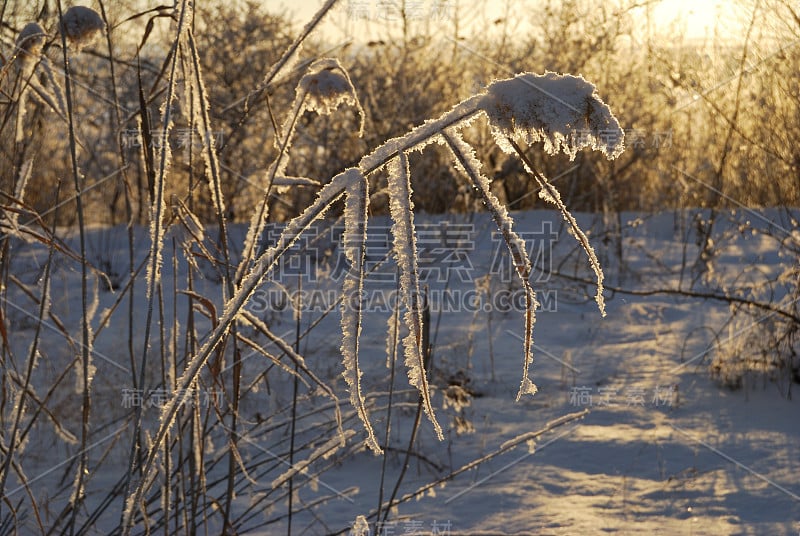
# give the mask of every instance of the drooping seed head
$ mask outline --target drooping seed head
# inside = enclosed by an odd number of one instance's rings
[[[83,6],[73,6],[64,13],[60,25],[60,29],[71,45],[78,50],[92,43],[100,34],[106,26],[98,13],[90,8]]]
[[[16,46],[18,53],[18,61],[23,62],[34,61],[41,55],[46,39],[46,34],[40,25],[35,22],[30,22],[21,30],[16,40]]]
[[[361,124],[359,135],[363,129],[364,114],[357,97],[355,89],[347,72],[336,59],[328,58],[322,58],[311,65],[307,74],[303,76],[299,84],[300,88],[306,92],[307,96],[306,108],[323,115],[330,114],[337,109],[340,104],[349,104],[355,107],[360,115]]]

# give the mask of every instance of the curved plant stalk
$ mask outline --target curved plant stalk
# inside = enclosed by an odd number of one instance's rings
[[[81,325],[81,351],[78,384],[82,398],[80,460],[76,471],[74,487],[70,501],[72,511],[69,522],[70,532],[74,532],[79,506],[84,498],[84,489],[88,463],[88,443],[91,400],[90,395],[90,385],[92,378],[92,367],[91,362],[92,342],[90,321],[93,307],[88,301],[88,275],[86,241],[86,227],[83,206],[81,178],[78,167],[77,147],[74,118],[74,96],[72,90],[71,70],[66,32],[62,31],[61,36],[66,92],[68,131],[72,174],[75,191],[76,209],[78,218],[81,264],[81,310],[82,314]],[[60,0],[57,3],[59,18],[63,18],[62,6]]]
[[[561,199],[559,192],[546,178],[534,168],[533,164],[520,147],[512,138],[509,142],[520,157],[526,170],[533,175],[541,189],[540,197],[556,206],[569,226],[574,236],[588,256],[591,268],[595,272],[597,288],[595,299],[602,316],[606,316],[603,294],[603,288],[604,275],[599,261],[587,237]]]
[[[142,355],[139,372],[138,388],[143,389],[145,381],[156,290],[161,281],[161,269],[163,248],[165,203],[164,196],[166,175],[171,164],[171,155],[168,140],[173,125],[172,118],[172,103],[175,97],[177,82],[177,70],[178,48],[183,34],[186,30],[190,7],[187,0],[183,0],[180,5],[175,38],[172,43],[167,94],[162,110],[163,115],[161,136],[162,144],[159,161],[154,180],[150,219],[150,254],[147,269],[147,308]],[[128,480],[124,496],[126,503],[121,516],[121,526],[126,527],[132,515],[132,504],[128,502],[131,492],[131,482],[133,478],[139,447],[138,441],[142,423],[142,408],[140,404],[136,409],[136,415],[128,466]],[[150,452],[158,452],[159,445],[154,445]],[[142,480],[147,480],[147,475],[142,475]],[[143,484],[140,482],[137,489]],[[143,108],[142,113],[147,113]]]

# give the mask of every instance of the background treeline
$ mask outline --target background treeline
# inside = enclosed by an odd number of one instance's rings
[[[451,19],[440,23],[395,17],[404,31],[379,40],[341,45],[319,36],[304,45],[303,59],[336,54],[350,72],[366,112],[365,138],[358,139],[356,114],[338,114],[334,120],[314,121],[308,112],[299,125],[289,173],[324,181],[382,142],[443,111],[492,80],[524,71],[578,73],[594,83],[624,125],[628,150],[618,161],[608,162],[599,153],[583,152],[571,163],[564,157],[543,159],[540,146],[530,147],[530,155],[558,185],[567,204],[576,210],[611,214],[626,210],[654,211],[687,207],[800,205],[799,171],[800,103],[800,23],[790,2],[732,3],[727,18],[741,23],[740,34],[687,40],[676,30],[653,31],[644,9],[627,0],[612,3],[577,0],[545,3],[536,13],[510,9],[508,17],[476,24],[482,31],[459,30]],[[87,157],[82,170],[91,189],[84,200],[92,223],[147,222],[148,183],[139,155],[139,82],[156,128],[164,83],[170,9],[143,12],[141,6],[116,3],[106,6],[110,40],[96,43],[74,60],[76,136]],[[261,193],[264,171],[275,155],[276,110],[285,110],[292,99],[297,73],[267,93],[253,93],[268,68],[299,30],[286,14],[270,13],[262,3],[202,2],[194,20],[211,107],[210,112],[220,156],[230,219],[246,222]],[[0,126],[0,189],[12,193],[24,162],[33,160],[35,172],[29,179],[25,201],[41,214],[73,193],[57,186],[69,164],[65,137],[51,133],[63,131],[63,114],[34,93],[27,99],[22,136],[15,135],[18,95],[28,73],[10,67],[3,71]],[[425,212],[469,211],[481,204],[457,177],[445,151],[426,151],[417,160],[416,205]],[[495,193],[514,210],[544,207],[516,159],[508,159],[489,139],[485,125],[477,125],[473,139],[494,182]],[[179,110],[171,140],[175,161],[169,188],[175,192],[193,191],[191,202],[202,220],[214,221],[207,190],[199,185],[199,133],[185,129],[186,110]],[[3,54],[12,55],[17,34],[27,21],[37,20],[52,37],[44,48],[56,65],[60,53],[52,6],[5,2],[2,20]],[[281,221],[297,213],[315,195],[312,188],[294,188],[273,197],[270,218]],[[513,25],[529,16],[536,31],[520,33]],[[373,212],[386,211],[385,199],[379,191],[373,197]],[[59,224],[74,224],[74,211],[58,211]],[[61,77],[48,79],[37,69],[44,88]],[[122,106],[115,112],[114,93]]]

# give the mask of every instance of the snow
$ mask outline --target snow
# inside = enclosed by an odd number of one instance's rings
[[[383,534],[450,530],[450,534],[797,534],[800,521],[800,429],[797,400],[785,397],[787,385],[753,379],[737,392],[718,386],[708,376],[708,345],[725,326],[729,310],[723,302],[667,294],[635,295],[606,290],[606,317],[601,317],[593,300],[593,273],[558,211],[512,213],[519,237],[540,236],[550,227],[560,236],[549,252],[553,267],[587,282],[556,276],[533,280],[543,309],[537,312],[536,365],[532,374],[540,391],[516,403],[522,330],[519,310],[471,308],[443,309],[445,292],[480,297],[475,279],[464,281],[454,275],[440,281],[435,270],[427,276],[434,323],[430,392],[446,440],[439,442],[431,423],[422,422],[417,445],[398,497],[429,486],[421,498],[404,501],[389,517]],[[311,389],[301,389],[298,436],[309,443],[296,459],[311,461],[293,472],[298,497],[306,504],[332,496],[293,518],[293,531],[313,534],[348,533],[356,520],[376,510],[382,458],[363,450],[364,433],[341,376],[341,327],[337,314],[321,320],[321,312],[304,311],[303,324],[321,321],[300,343],[305,366],[333,385],[341,401],[344,427],[357,433],[334,453],[333,402]],[[120,351],[127,330],[125,301],[102,330],[95,328],[92,432],[86,510],[96,509],[127,469],[127,409],[121,405],[121,390],[129,380],[127,355]],[[288,468],[270,455],[288,452],[286,426],[292,383],[284,372],[271,371],[268,389],[244,393],[240,411],[249,424],[238,447],[258,488],[237,485],[236,514],[256,503],[252,519],[239,529],[242,534],[286,533],[285,499],[255,503]],[[594,216],[575,213],[614,285],[633,290],[677,287],[684,254],[697,254],[695,244],[679,232],[694,211],[653,214],[623,214],[623,239],[626,273],[611,270]],[[40,418],[30,431],[21,465],[35,495],[50,506],[41,512],[48,527],[66,503],[76,448],[59,439],[50,418]],[[751,265],[754,278],[784,270],[787,262],[764,235],[736,232],[740,224],[766,229],[773,225],[745,213],[730,213],[715,226],[716,276],[736,280]],[[377,437],[383,438],[389,385],[384,338],[391,313],[372,301],[363,319],[361,344],[364,396]],[[469,215],[415,215],[416,231],[469,225],[465,248],[475,277],[491,272],[495,253],[505,248],[488,213]],[[66,261],[54,265],[51,312],[68,333],[78,333],[80,322],[79,265]],[[43,329],[33,387],[41,399],[75,355],[58,329]],[[23,313],[35,310],[25,290],[10,286],[3,309],[13,330],[9,342],[15,355],[26,355],[36,323]],[[389,446],[405,450],[419,394],[397,373]],[[9,270],[24,284],[34,286],[48,254],[46,246],[13,240]],[[81,429],[71,374],[53,391],[46,405],[72,437]],[[106,235],[112,259],[126,259],[125,229],[91,229],[90,244]],[[254,313],[278,336],[295,327],[291,309]],[[121,501],[116,502],[93,523],[95,533],[111,532],[118,524]],[[469,405],[443,407],[443,394],[454,382],[473,395]],[[210,464],[227,456],[224,440],[218,438],[195,456]],[[402,456],[389,450],[385,488],[390,491],[402,465]],[[260,356],[244,360],[246,384],[270,366]],[[496,278],[490,284],[490,297],[513,296],[519,286]],[[324,291],[340,287],[330,274],[304,283],[304,289]],[[395,284],[378,280],[379,269],[365,280],[365,292],[395,290]],[[168,261],[163,268],[164,288],[171,288],[175,277],[186,278],[186,263],[180,262],[177,275]],[[216,281],[198,278],[196,292],[219,299],[222,293]],[[26,494],[12,470],[5,494],[14,504]],[[150,251],[146,230],[136,229],[138,262]],[[144,409],[144,424],[151,434],[158,422],[158,407]],[[119,295],[100,291],[98,311],[110,308]],[[498,455],[439,484],[450,473],[501,450]],[[388,216],[369,219],[372,233],[393,225]],[[457,435],[455,417],[470,421],[475,432]],[[209,472],[209,487],[223,473],[227,464],[219,463]],[[770,222],[783,221],[779,209],[758,211]],[[20,521],[20,533],[37,529],[31,514]],[[333,195],[354,183],[342,179],[322,196]],[[272,342],[262,342],[264,350],[279,356],[283,350]],[[232,239],[242,240],[246,228],[232,224]],[[367,242],[367,266],[374,267],[373,242]],[[175,304],[185,319],[187,299],[182,295]],[[558,418],[583,412],[583,418],[560,424]],[[548,259],[532,256],[534,274]],[[174,300],[167,292],[163,309],[171,311]],[[144,311],[144,296],[136,296],[136,310]],[[420,243],[426,256],[436,244]],[[211,331],[210,321],[197,329]],[[549,433],[536,434],[551,423]],[[67,247],[78,239],[65,237]]]
[[[610,159],[616,158],[624,149],[624,134],[618,122],[607,105],[597,96],[596,87],[581,77],[547,72],[543,75],[524,73],[512,78],[491,82],[479,107],[489,116],[491,127],[498,145],[508,152],[513,152],[506,137],[523,136],[529,143],[544,140],[546,151],[552,154],[562,151],[573,159],[579,150],[586,147],[601,151]]]
[[[336,58],[323,58],[313,63],[298,85],[298,93],[304,94],[308,99],[306,105],[307,109],[315,111],[322,115],[332,114],[342,103],[356,107],[360,120],[358,133],[359,138],[363,135],[364,122],[365,118],[364,111],[360,104],[354,87],[349,75]]]

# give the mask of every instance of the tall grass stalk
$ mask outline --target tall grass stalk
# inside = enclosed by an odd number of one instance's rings
[[[69,534],[74,534],[78,512],[84,498],[84,487],[86,475],[88,471],[88,454],[87,447],[90,430],[90,401],[91,363],[90,306],[88,302],[88,273],[86,247],[86,224],[84,215],[82,194],[83,186],[79,172],[74,119],[74,101],[70,62],[66,31],[61,31],[61,37],[65,83],[68,125],[69,148],[77,214],[81,261],[81,336],[80,375],[79,382],[82,398],[80,453],[80,460],[77,470],[70,505],[72,510],[69,523]],[[61,1],[57,0],[57,7],[60,20],[64,17]]]
[[[165,142],[158,155],[159,159],[152,187],[153,195],[150,212],[150,251],[147,272],[147,304],[141,360],[139,364],[139,379],[133,384],[142,390],[146,384],[147,364],[150,345],[150,337],[156,291],[161,281],[161,268],[164,231],[163,224],[165,183],[171,159],[169,147]],[[187,0],[183,0],[180,4],[175,37],[170,51],[171,57],[166,97],[162,110],[162,123],[161,140],[168,140],[173,123],[172,112],[172,101],[174,100],[177,83],[177,67],[179,43],[186,29],[189,6]],[[136,413],[128,466],[128,482],[124,496],[127,504],[121,513],[121,525],[126,528],[133,506],[129,501],[132,480],[139,467],[137,461],[140,449],[139,436],[142,425],[142,404],[136,407]],[[142,108],[142,117],[146,117],[146,109]],[[146,479],[148,475],[140,472],[141,478]],[[160,443],[154,446],[156,451],[160,450]]]

